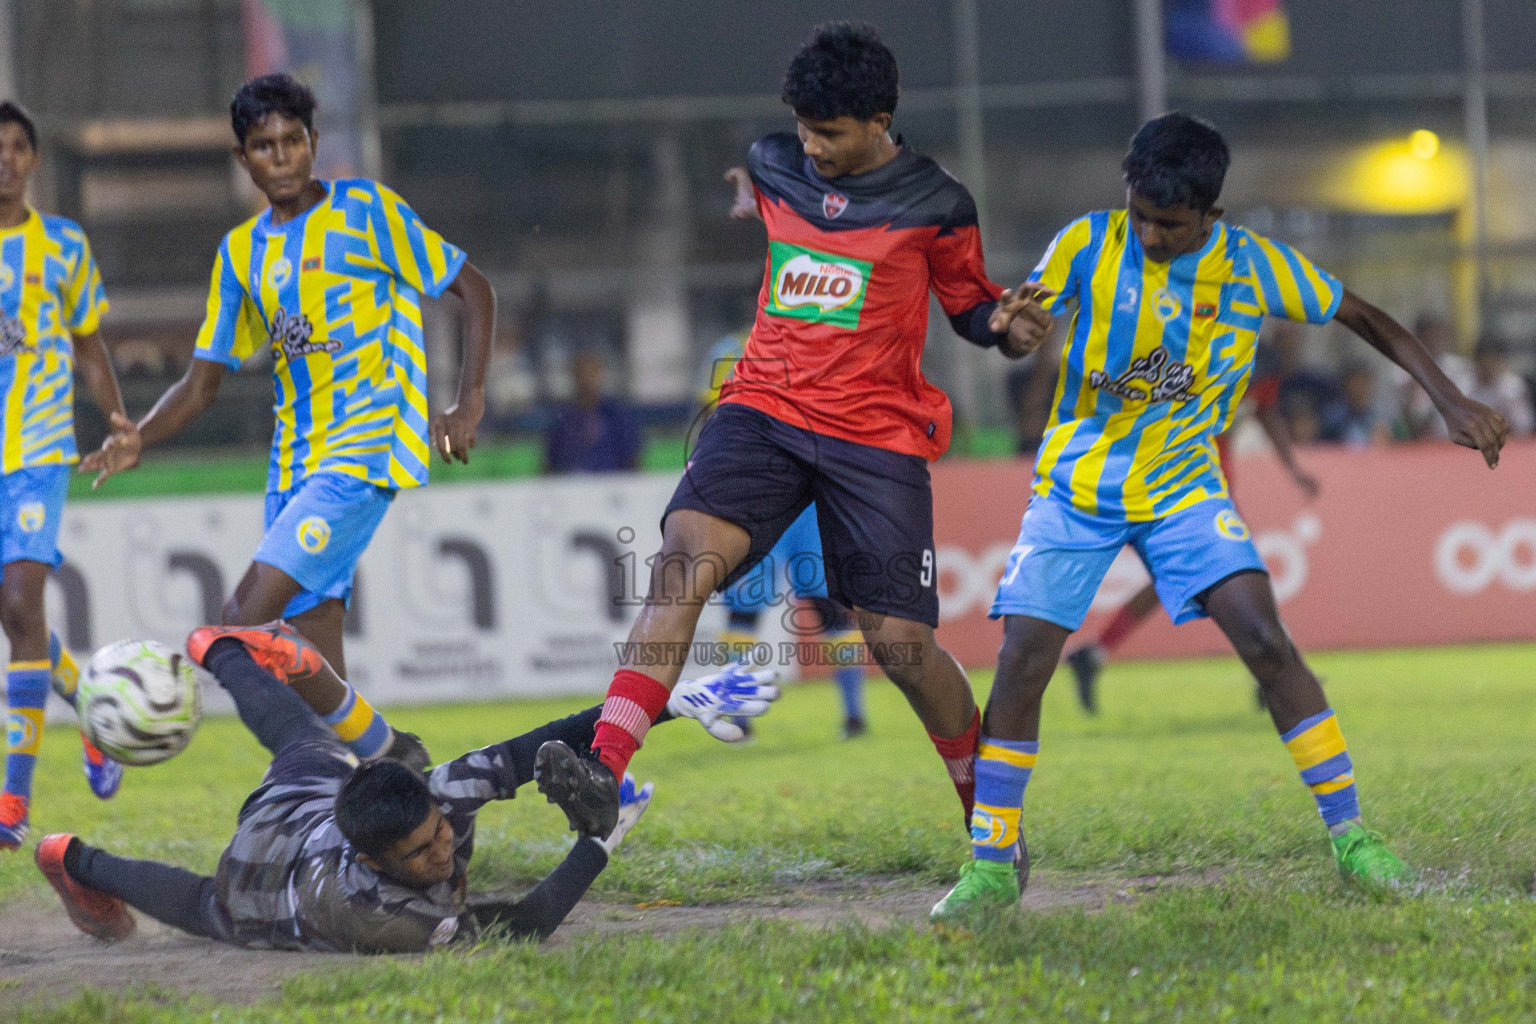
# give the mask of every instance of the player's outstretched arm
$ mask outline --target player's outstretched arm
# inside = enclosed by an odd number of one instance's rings
[[[95,402],[109,422],[111,431],[108,439],[124,460],[137,459],[140,441],[135,426],[128,418],[110,356],[98,332],[93,331],[87,334],[74,336],[73,343],[75,364]],[[98,485],[104,477],[98,477],[93,486]]]
[[[189,423],[213,404],[225,372],[224,364],[194,357],[183,377],[167,391],[136,427],[125,417],[113,419],[114,433],[107,438],[100,449],[81,460],[79,471],[98,474],[92,486],[97,487],[110,476],[138,465],[142,449],[158,444],[176,435]]]
[[[1489,407],[1466,396],[1442,371],[1424,346],[1389,315],[1346,289],[1334,318],[1406,371],[1424,388],[1447,423],[1451,439],[1457,444],[1479,450],[1490,468],[1496,467],[1510,428],[1504,417]]]
[[[1295,446],[1286,422],[1274,406],[1262,405],[1256,411],[1255,416],[1271,442],[1279,459],[1297,486],[1309,500],[1316,498],[1320,490],[1317,480],[1302,469],[1296,459]]]
[[[459,297],[464,306],[464,334],[461,378],[456,403],[433,419],[430,428],[431,441],[447,464],[456,459],[467,464],[470,450],[475,446],[478,425],[485,411],[485,379],[496,321],[496,295],[488,280],[473,264],[466,261],[446,291]]]
[[[758,209],[750,175],[746,167],[734,166],[725,171],[724,180],[733,186],[734,192],[730,215],[733,219],[743,220],[762,219]]]
[[[1055,295],[1052,290],[1027,282],[1014,289],[1004,290],[990,316],[988,326],[992,332],[1004,336],[997,347],[1009,359],[1020,359],[1036,350],[1044,341],[1054,323],[1054,317],[1043,305],[1043,301]]]

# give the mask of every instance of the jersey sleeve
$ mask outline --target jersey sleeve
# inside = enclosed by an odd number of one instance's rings
[[[480,748],[434,768],[428,777],[429,789],[457,835],[466,836],[472,833],[475,813],[487,802],[512,798],[522,780],[518,777],[508,745],[503,743]]]
[[[982,303],[996,301],[1003,289],[987,277],[975,203],[969,193],[958,186],[959,194],[953,210],[930,245],[928,256],[931,288],[946,314],[952,317],[971,309]]]
[[[1080,257],[1091,245],[1093,232],[1091,218],[1083,217],[1066,226],[1056,235],[1027,279],[1029,283],[1039,284],[1055,293],[1041,302],[1044,308],[1054,313],[1062,306],[1077,298],[1081,280]]]
[[[88,241],[82,233],[80,237],[81,248],[72,273],[65,283],[62,297],[68,329],[74,334],[87,335],[98,330],[102,316],[108,309],[108,302],[98,267]]]
[[[261,334],[260,318],[251,304],[231,262],[228,239],[220,247],[214,263],[204,320],[199,330],[194,349],[194,357],[222,363],[231,370],[238,369],[242,361],[254,353]]]
[[[394,191],[381,184],[377,186],[382,214],[374,223],[374,235],[380,261],[399,280],[410,287],[431,297],[437,298],[451,285],[467,259],[465,252],[445,240],[442,236],[425,225],[412,208]]]
[[[1321,325],[1333,319],[1345,290],[1339,280],[1317,267],[1304,255],[1289,245],[1246,232],[1248,271],[1265,314],[1295,321]]]

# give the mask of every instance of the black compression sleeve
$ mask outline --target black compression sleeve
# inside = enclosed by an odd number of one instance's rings
[[[1005,338],[1005,334],[992,332],[988,325],[989,318],[998,304],[994,301],[985,301],[948,318],[955,332],[972,343],[984,348],[998,347]]]
[[[504,927],[513,939],[536,937],[541,940],[551,935],[574,907],[607,864],[607,854],[597,840],[584,838],[578,840],[564,861],[523,899],[516,901],[499,901],[480,904],[471,909],[470,914],[480,929],[498,925]]]

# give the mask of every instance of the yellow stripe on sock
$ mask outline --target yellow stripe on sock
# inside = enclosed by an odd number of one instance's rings
[[[1309,791],[1316,795],[1325,795],[1336,792],[1354,784],[1354,776],[1351,772],[1326,781],[1309,786]]]
[[[49,670],[51,667],[51,662],[47,659],[32,661],[13,661],[8,663],[8,671],[18,671]]]
[[[8,722],[8,737],[7,752],[13,754],[36,755],[39,749],[44,713],[42,709],[19,708],[10,710]]]
[[[1286,746],[1299,770],[1304,771],[1346,751],[1346,745],[1335,716],[1330,716],[1287,742]]]
[[[990,847],[1003,848],[1010,846],[1017,840],[1022,809],[1018,807],[1009,808],[993,806],[977,802],[972,817],[972,844]]]
[[[999,761],[1014,767],[1024,769],[1031,769],[1035,767],[1038,754],[1015,750],[983,741],[979,746],[977,758]]]
[[[67,699],[73,696],[77,689],[79,680],[79,669],[78,664],[69,651],[61,646],[58,663],[51,666],[54,688],[59,694]]]
[[[375,709],[358,693],[354,705],[346,717],[331,727],[342,742],[350,743],[361,737],[371,725],[376,715]]]

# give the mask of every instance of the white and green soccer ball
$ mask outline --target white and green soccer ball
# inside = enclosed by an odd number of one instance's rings
[[[98,650],[90,660],[79,683],[76,703],[84,733],[105,755],[122,764],[136,766],[156,764],[172,757],[187,747],[199,723],[202,709],[201,682],[193,662],[182,653],[153,640],[122,640]]]

